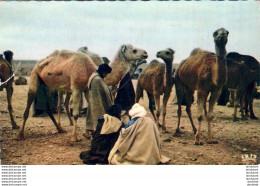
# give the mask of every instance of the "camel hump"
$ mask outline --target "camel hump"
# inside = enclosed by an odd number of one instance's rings
[[[203,52],[203,50],[199,48],[196,48],[192,50],[190,54],[190,56],[194,55],[198,53]]]

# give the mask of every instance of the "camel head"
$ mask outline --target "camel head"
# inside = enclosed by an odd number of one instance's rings
[[[102,57],[103,62],[107,64],[111,63],[110,62],[110,60],[106,57]]]
[[[217,46],[224,47],[226,44],[228,40],[228,36],[229,32],[225,29],[223,28],[221,28],[217,30],[213,33],[214,41]]]
[[[13,57],[13,52],[9,50],[8,50],[4,52],[5,59],[11,64]]]
[[[88,49],[88,47],[86,46],[82,47],[80,47],[77,51],[77,52],[86,53],[86,52]]]
[[[166,63],[168,62],[172,63],[173,61],[175,51],[170,48],[166,48],[168,49],[157,52],[156,58],[157,57],[163,59],[165,63],[166,61]]]
[[[148,55],[146,51],[138,48],[136,48],[129,44],[125,45],[122,45],[120,49],[120,51],[122,55],[126,60],[126,61],[131,62],[139,60],[143,60],[147,59]]]

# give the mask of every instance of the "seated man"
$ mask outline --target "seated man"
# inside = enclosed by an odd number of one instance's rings
[[[106,114],[103,115],[98,118],[98,123],[96,129],[93,133],[93,139],[91,142],[91,148],[89,151],[85,151],[81,152],[80,157],[83,161],[83,163],[88,164],[108,164],[108,156],[110,151],[114,145],[119,135],[119,133],[123,125],[122,124],[120,120],[120,116],[121,112],[122,109],[120,105],[112,105],[108,110]]]
[[[157,127],[154,121],[150,118],[146,116],[146,112],[145,108],[136,103],[129,111],[129,116],[131,117],[131,121],[129,121],[121,131],[116,143],[110,152],[108,159],[109,164],[120,165],[139,165],[137,164],[149,165],[169,162],[170,159],[162,155],[161,154],[161,148],[160,135]]]

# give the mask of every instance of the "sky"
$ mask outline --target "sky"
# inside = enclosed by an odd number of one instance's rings
[[[148,62],[156,58],[157,51],[169,48],[175,49],[175,56],[174,63],[179,63],[188,56],[195,47],[214,52],[215,48],[212,34],[217,29],[223,27],[229,31],[229,38],[226,46],[227,52],[235,51],[240,53],[254,56],[260,62],[260,1],[249,0],[247,1],[223,1],[219,2],[213,1],[168,1],[164,2],[154,1],[145,2],[141,1],[133,2],[36,2],[0,2],[0,54],[7,50],[13,50],[15,60],[40,60],[46,57],[55,50],[59,50],[64,49],[74,51],[83,46],[88,46],[89,50],[112,60],[117,51],[122,44],[131,44],[136,47],[144,49],[148,52],[149,57]]]

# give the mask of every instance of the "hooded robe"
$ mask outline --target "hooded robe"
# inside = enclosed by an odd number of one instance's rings
[[[91,75],[88,84],[89,93],[88,97],[89,105],[87,112],[86,121],[86,129],[89,130],[96,130],[97,123],[99,116],[104,115],[108,109],[113,103],[113,101],[111,93],[107,85],[100,76],[97,72],[96,72]]]

